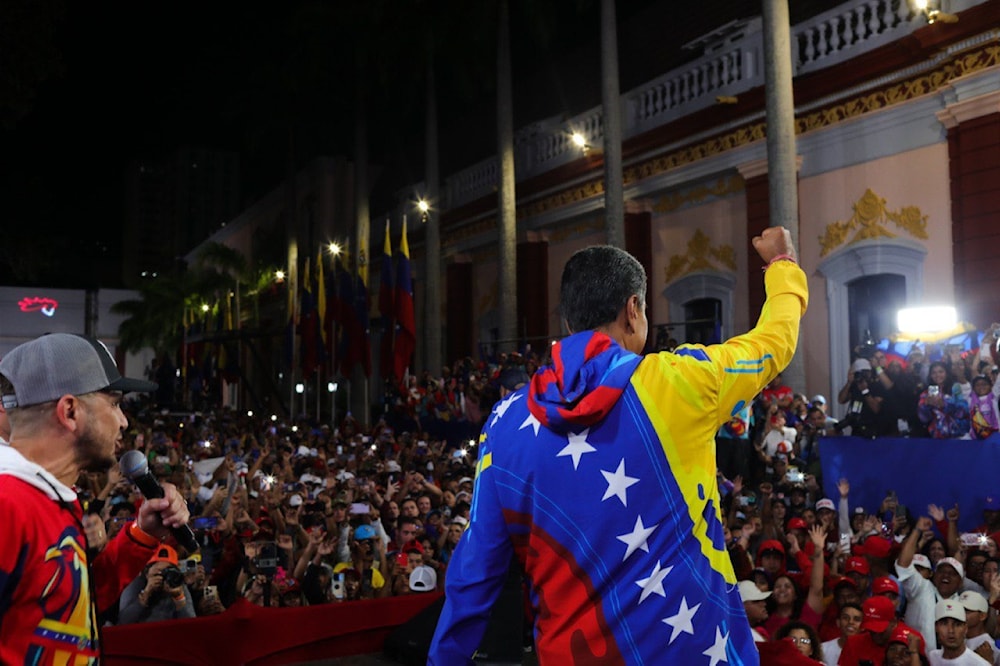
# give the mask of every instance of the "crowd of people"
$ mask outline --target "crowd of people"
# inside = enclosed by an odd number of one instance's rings
[[[124,624],[221,613],[240,598],[261,606],[301,606],[443,590],[449,559],[468,522],[477,451],[475,434],[503,392],[520,388],[546,359],[512,354],[488,363],[458,362],[440,378],[411,378],[402,386],[375,427],[364,431],[350,414],[335,426],[220,410],[192,414],[160,411],[145,401],[134,402],[127,444],[143,451],[155,476],[176,486],[186,500],[201,549],[192,554],[164,544],[100,620],[102,624]],[[932,520],[897,511],[904,499],[887,497],[881,507],[851,506],[848,480],[840,482],[841,497],[822,497],[820,437],[845,434],[980,437],[996,431],[995,367],[979,356],[954,354],[923,369],[918,356],[887,362],[883,351],[854,361],[838,400],[849,405],[846,420],[830,418],[824,396],[804,397],[783,384],[781,375],[717,434],[718,467],[727,541],[747,613],[760,638],[790,638],[806,656],[833,665],[846,647],[889,655],[886,663],[907,663],[912,642],[921,660],[935,643],[934,599],[964,598],[969,643],[1000,666],[1000,653],[987,632],[997,632],[996,613],[979,607],[1000,608],[997,543],[1000,539],[1000,496],[983,509],[982,543],[961,543],[955,531],[955,516],[931,506]],[[105,542],[134,521],[142,499],[134,485],[114,467],[106,474],[88,473],[78,481],[87,513],[102,518]],[[875,617],[892,617],[892,629],[884,627]],[[917,587],[926,577],[934,588]]]
[[[716,561],[670,584],[687,593],[676,616],[668,617],[671,644],[703,604],[687,605],[709,580],[721,600],[710,622],[728,623],[741,604],[753,633],[741,628],[739,654],[791,651],[803,664],[1000,664],[1000,551],[1000,495],[988,496],[982,506],[916,508],[890,491],[877,507],[852,504],[850,479],[838,479],[836,497],[822,495],[822,438],[841,435],[985,438],[997,430],[996,367],[990,351],[1000,326],[993,325],[979,353],[946,353],[926,366],[916,352],[901,360],[872,347],[858,349],[837,402],[847,405],[845,419],[833,419],[821,394],[808,399],[782,383],[724,371],[731,364],[767,362],[763,347],[727,357],[728,349],[679,348],[673,367],[640,355],[646,336],[642,266],[618,250],[604,248],[605,257],[578,259],[585,272],[604,261],[610,271],[631,273],[623,292],[609,295],[616,317],[610,324],[588,321],[592,308],[578,307],[572,335],[553,349],[557,360],[505,354],[492,363],[461,360],[439,377],[408,378],[370,429],[348,414],[336,425],[225,409],[175,413],[142,396],[123,403],[124,393],[152,391],[152,383],[119,377],[107,349],[91,338],[56,334],[25,344],[0,361],[0,437],[14,434],[10,447],[0,447],[0,499],[13,517],[0,561],[3,615],[37,606],[36,598],[68,601],[65,632],[33,631],[11,654],[37,651],[63,635],[91,636],[77,651],[90,659],[98,655],[96,627],[219,614],[238,603],[281,608],[440,592],[449,580],[449,592],[431,651],[438,662],[476,647],[460,635],[470,611],[485,617],[471,596],[507,575],[500,555],[528,557],[535,585],[558,585],[569,597],[547,599],[539,623],[579,596],[588,614],[601,602],[566,565],[554,539],[580,540],[581,520],[563,520],[549,509],[536,514],[524,544],[511,544],[501,521],[523,521],[525,512],[554,501],[556,491],[574,494],[573,504],[551,506],[560,512],[601,510],[644,511],[632,531],[617,536],[608,562],[625,564],[636,551],[659,553],[695,515],[664,510],[661,495],[627,491],[639,482],[644,459],[673,470],[675,450],[687,446],[659,424],[659,404],[730,392],[722,412],[733,416],[716,433],[716,466],[703,445],[685,453],[697,462],[697,487],[677,468],[674,486],[660,486],[672,501],[704,507],[709,532],[683,541],[694,549],[681,561],[699,562],[709,546],[726,549],[736,579]],[[768,268],[769,297],[782,300],[759,324],[792,336],[805,305],[805,277],[787,251],[787,232],[772,231],[760,245]],[[92,618],[87,582],[65,577],[45,585],[30,562],[55,557],[51,550],[28,561],[13,544],[61,543],[66,558],[102,574],[89,592],[100,615]],[[620,578],[598,568],[583,577],[607,585],[615,596],[666,597],[662,580],[672,570],[656,561]],[[146,500],[111,457],[122,449],[139,451],[166,497]],[[601,473],[608,490],[559,477],[527,479],[547,468]],[[583,649],[576,636],[545,633],[550,658]],[[693,409],[670,418],[710,440],[715,428]],[[33,515],[20,496],[39,498],[47,536],[31,539]],[[589,426],[628,409],[632,423],[597,434]],[[167,536],[187,523],[193,530],[199,548],[187,549]],[[591,278],[566,286],[563,296],[594,298]],[[967,534],[958,530],[960,509],[982,515],[981,525]],[[718,663],[730,637],[715,628],[715,642],[703,654]],[[704,391],[689,390],[694,368],[716,368],[718,378],[703,373]],[[472,517],[473,493],[487,468],[492,480]],[[529,507],[523,499],[546,483],[554,484]],[[657,639],[649,634],[636,649],[657,651]],[[493,449],[495,437],[515,438],[508,449]],[[616,623],[646,620],[620,610]],[[650,535],[666,519],[680,521],[672,528]],[[600,438],[627,438],[619,448]],[[597,639],[607,632],[583,622]],[[659,438],[663,446],[646,447],[646,438]]]

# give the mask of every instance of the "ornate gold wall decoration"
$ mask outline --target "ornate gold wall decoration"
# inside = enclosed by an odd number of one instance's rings
[[[605,222],[604,217],[596,216],[571,226],[563,226],[553,229],[548,238],[549,242],[554,243],[558,243],[572,237],[587,235],[591,233],[605,229]]]
[[[898,235],[886,228],[885,223],[892,222],[915,238],[927,239],[927,222],[928,216],[921,213],[920,209],[914,206],[906,206],[896,212],[887,209],[885,200],[877,195],[869,188],[853,206],[854,213],[851,218],[843,222],[839,221],[829,224],[826,228],[824,235],[820,236],[821,258],[826,256],[835,249],[845,244],[852,244],[862,240],[882,238],[894,238]]]
[[[711,186],[701,185],[696,187],[662,195],[653,207],[654,212],[664,213],[671,212],[686,204],[699,203],[710,197],[721,197],[734,193],[743,191],[745,187],[745,180],[740,175],[733,175],[727,178],[720,178]]]
[[[700,270],[719,270],[713,262],[735,271],[737,267],[734,248],[729,245],[712,246],[711,241],[701,230],[697,230],[689,242],[685,253],[672,256],[665,270],[665,279],[663,283],[667,284],[682,276]]]

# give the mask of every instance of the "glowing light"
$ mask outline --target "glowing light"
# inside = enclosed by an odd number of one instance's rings
[[[341,246],[335,242],[330,242],[328,247],[330,254],[335,256],[339,256],[342,250]]]
[[[584,136],[578,132],[574,132],[571,136],[571,140],[577,147],[584,148],[588,145]]]
[[[295,393],[300,394],[304,393],[304,384],[302,383],[297,383],[295,386]]]
[[[420,199],[417,203],[418,209],[423,213],[427,213],[430,207],[429,203],[425,199]]]
[[[328,382],[328,392],[333,393],[337,391],[338,389],[338,383],[336,382]]]
[[[273,422],[277,420],[277,416],[274,414],[272,414],[271,417],[271,421]]]
[[[278,271],[275,271],[275,279],[279,282],[284,280],[286,276],[284,271],[280,270],[276,270]]]
[[[955,308],[950,306],[933,306],[929,307],[908,308],[899,310],[897,314],[897,326],[900,332],[914,334],[944,331],[955,328],[958,322]]]
[[[252,410],[248,410],[247,412],[247,416],[250,417],[254,416],[253,415],[253,411]]]
[[[202,304],[201,308],[202,312],[208,312],[210,308],[211,307],[207,304]]]
[[[293,425],[291,429],[293,433],[298,431],[298,429],[297,425]]]

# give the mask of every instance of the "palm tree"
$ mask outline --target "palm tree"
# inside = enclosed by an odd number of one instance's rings
[[[220,289],[218,275],[193,271],[187,271],[171,276],[162,276],[142,284],[139,289],[140,298],[121,301],[111,306],[112,312],[127,317],[119,326],[120,346],[127,351],[136,351],[149,347],[158,353],[175,351],[182,345],[185,312],[192,312],[208,301]]]

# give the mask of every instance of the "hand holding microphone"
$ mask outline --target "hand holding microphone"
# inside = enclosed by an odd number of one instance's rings
[[[135,450],[131,450],[122,455],[119,465],[123,475],[136,485],[146,499],[140,508],[138,518],[139,528],[158,539],[171,533],[180,545],[190,552],[194,552],[200,549],[194,534],[188,525],[189,513],[185,502],[175,487],[168,483],[161,485],[149,471],[148,464],[142,452]]]

